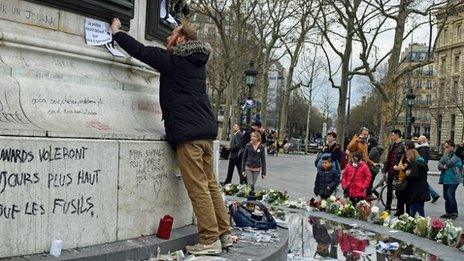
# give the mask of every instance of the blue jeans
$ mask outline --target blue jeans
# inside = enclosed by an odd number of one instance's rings
[[[443,187],[443,194],[445,201],[445,212],[448,214],[458,214],[458,210],[457,205],[455,194],[457,188],[459,184],[444,184]]]
[[[439,197],[439,195],[433,188],[429,183],[428,186],[429,192],[431,197],[434,198]]]
[[[423,202],[415,202],[410,204],[410,216],[415,217],[416,213],[419,213],[420,216],[425,217],[424,207],[425,203]]]

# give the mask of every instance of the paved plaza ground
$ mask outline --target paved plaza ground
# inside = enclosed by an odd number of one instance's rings
[[[257,185],[257,189],[265,188],[269,188],[288,192],[291,197],[296,199],[302,197],[309,199],[315,196],[313,192],[313,187],[316,174],[314,164],[315,154],[305,155],[294,155],[284,154],[277,157],[267,156],[267,175],[265,179],[258,180]],[[426,215],[436,218],[444,213],[444,199],[442,197],[434,204],[427,202],[425,208]],[[460,213],[464,213],[464,188],[460,185],[456,193],[457,200]],[[442,186],[438,184],[438,175],[429,175],[428,179],[430,183],[441,196],[442,194]],[[224,181],[227,172],[228,160],[220,160],[220,181]],[[459,226],[464,227],[464,214],[461,214],[454,222]],[[431,172],[438,172],[437,167],[437,162],[431,161],[429,167]],[[238,176],[235,169],[232,183],[238,183]],[[378,206],[381,207],[380,201]]]

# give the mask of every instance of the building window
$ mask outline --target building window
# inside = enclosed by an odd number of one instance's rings
[[[456,55],[455,57],[454,66],[454,72],[457,73],[459,72],[460,68],[460,55]]]
[[[459,80],[460,79],[456,79],[453,81],[452,94],[451,92],[452,100],[455,101],[456,101],[458,97]]]
[[[443,31],[443,45],[447,44],[448,38],[448,30],[446,27]]]
[[[445,57],[441,59],[441,63],[440,72],[442,76],[445,75],[446,71],[446,59]]]
[[[428,89],[432,89],[432,80],[428,79],[430,80],[427,80],[427,83],[426,88]]]
[[[427,94],[426,97],[426,105],[429,106],[432,104],[432,95],[431,94]]]
[[[416,88],[419,89],[421,88],[422,83],[421,79],[417,79],[416,82]]]
[[[416,137],[420,135],[420,126],[414,126],[414,136],[416,136]]]
[[[453,114],[451,116],[451,125],[450,140],[453,141],[454,141],[455,133],[456,117],[456,116],[457,115]]]
[[[462,24],[457,24],[456,29],[456,41],[457,41],[461,40],[462,34]]]
[[[425,127],[424,128],[424,135],[428,137],[430,136],[430,128],[431,127],[427,126]]]

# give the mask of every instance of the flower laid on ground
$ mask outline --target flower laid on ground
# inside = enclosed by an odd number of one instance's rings
[[[315,198],[311,198],[309,202],[309,206],[315,209],[319,210],[320,205],[320,201],[316,200]]]
[[[431,228],[430,227],[428,238],[433,240],[437,241],[437,236],[440,231],[445,227],[445,223],[439,219],[436,219],[432,221]]]
[[[438,233],[436,237],[437,242],[442,243],[446,245],[454,247],[457,246],[460,240],[462,232],[462,228],[460,227],[455,227],[449,219],[445,223],[445,227],[441,229]]]
[[[405,213],[399,217],[398,223],[397,221],[393,227],[393,228],[405,232],[409,233],[413,233],[414,230],[416,226],[416,223],[414,218]]]
[[[262,200],[267,202],[273,205],[281,205],[290,198],[287,193],[288,192],[282,192],[270,189],[271,190],[266,191],[266,194],[263,194]]]
[[[371,214],[371,207],[369,203],[367,201],[363,200],[356,204],[356,218],[365,221],[367,221]]]
[[[308,205],[304,198],[300,198],[295,201],[293,200],[289,200],[285,201],[283,205],[286,207],[293,208],[303,209],[307,207]]]
[[[229,183],[229,184],[224,185],[223,190],[223,191],[226,195],[230,195],[228,196],[234,195],[239,191],[238,186],[239,185]]]
[[[329,204],[327,208],[327,212],[332,213],[330,214],[335,214],[335,216],[342,207],[341,203],[337,201],[334,201]]]
[[[327,206],[327,201],[325,200],[321,200],[320,205],[320,210],[326,210]]]
[[[355,216],[356,209],[355,208],[351,203],[352,202],[346,202],[345,205],[342,206],[337,214],[338,216],[343,217],[350,218],[354,218]]]
[[[252,191],[252,187],[253,186],[249,185],[242,184],[237,186],[238,192],[236,194],[237,197],[247,197],[249,196],[251,191]]]
[[[429,229],[431,220],[429,216],[425,218],[421,216],[416,216],[415,220],[416,226],[414,229],[414,234],[423,237],[427,237],[427,236],[429,233]]]

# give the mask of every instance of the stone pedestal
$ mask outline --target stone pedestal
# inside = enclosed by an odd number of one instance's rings
[[[48,251],[53,239],[63,239],[65,248],[74,248],[137,237],[156,233],[159,218],[167,214],[175,217],[174,228],[192,224],[193,216],[191,205],[178,171],[174,153],[163,139],[164,131],[158,99],[159,83],[159,74],[144,64],[129,57],[115,58],[103,47],[86,46],[84,38],[84,16],[69,12],[21,0],[0,0],[0,248],[0,258]],[[161,45],[156,42],[144,41],[146,0],[135,0],[134,18],[131,22],[129,33],[146,44]]]

